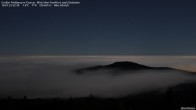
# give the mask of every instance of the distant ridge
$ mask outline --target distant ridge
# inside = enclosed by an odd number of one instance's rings
[[[115,62],[111,64],[107,65],[101,65],[90,67],[78,69],[75,72],[78,74],[82,74],[86,72],[101,70],[111,70],[120,72],[123,71],[130,71],[145,70],[173,70],[171,69],[173,68],[165,67],[152,67],[140,64],[133,62],[125,61],[121,61],[123,62]],[[174,70],[176,70],[176,69],[172,69]]]

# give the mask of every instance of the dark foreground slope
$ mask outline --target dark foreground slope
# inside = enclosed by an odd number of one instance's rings
[[[26,97],[23,99],[14,99],[10,98],[6,99],[1,99],[0,102],[0,109],[3,110],[33,110],[42,109],[46,110],[50,109],[61,110],[180,110],[181,107],[196,107],[196,82],[192,82],[194,83],[187,83],[179,85],[169,88],[163,92],[158,91],[153,91],[139,94],[135,95],[131,95],[119,98],[101,98],[95,97],[91,95],[89,97],[79,98],[59,99],[60,98],[46,99],[27,99]]]

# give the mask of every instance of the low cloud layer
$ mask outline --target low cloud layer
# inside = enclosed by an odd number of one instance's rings
[[[6,97],[10,96],[15,97],[21,97],[25,96],[34,98],[39,97],[79,97],[88,96],[91,94],[98,96],[105,97],[115,97],[147,91],[149,90],[163,88],[181,83],[188,81],[196,80],[196,77],[193,75],[185,74],[180,72],[170,71],[140,71],[136,73],[132,74],[128,73],[116,76],[112,76],[105,71],[97,71],[92,74],[78,75],[73,72],[73,70],[80,68],[92,66],[99,64],[106,64],[111,63],[117,61],[132,61],[147,65],[164,66],[168,65],[169,60],[164,63],[163,59],[154,57],[150,58],[152,59],[141,57],[120,57],[116,58],[112,57],[100,57],[96,56],[92,57],[72,57],[74,56],[66,57],[46,57],[30,57],[0,57],[0,97]],[[179,68],[179,64],[183,65],[181,61],[186,63],[191,62],[188,64],[194,64],[193,59],[191,60],[186,57],[180,59],[177,57],[170,60],[173,58],[164,58],[169,59],[174,67],[175,61]]]

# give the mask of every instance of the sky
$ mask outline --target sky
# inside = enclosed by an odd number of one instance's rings
[[[78,0],[81,4],[72,6],[65,8],[6,8],[0,7],[0,55],[196,55],[196,12],[196,0],[119,0]]]

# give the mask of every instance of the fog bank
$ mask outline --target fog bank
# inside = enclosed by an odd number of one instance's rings
[[[112,57],[106,56],[85,56],[61,56],[57,57],[47,56],[38,57],[30,56],[26,57],[0,57],[0,97],[6,97],[10,96],[15,97],[21,97],[25,96],[33,98],[40,97],[79,97],[88,96],[91,94],[102,97],[117,97],[147,91],[154,89],[165,88],[174,85],[189,81],[196,80],[195,76],[174,71],[140,71],[133,73],[128,73],[116,76],[113,76],[107,73],[107,71],[97,71],[92,74],[78,75],[73,72],[73,70],[80,68],[103,64],[107,64],[112,63],[116,61],[131,61],[152,66],[158,66],[179,67],[184,67],[182,62],[186,62],[183,64],[187,64],[194,66],[196,57],[190,57],[188,60],[188,57],[157,57],[146,57],[142,56],[138,57],[134,56],[129,57],[121,56]]]

